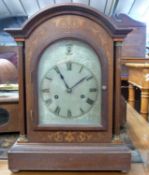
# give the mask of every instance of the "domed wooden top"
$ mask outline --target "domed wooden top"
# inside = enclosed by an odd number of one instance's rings
[[[23,28],[8,28],[4,30],[9,33],[16,38],[21,38],[25,39],[29,37],[29,36],[34,30],[35,29],[45,21],[51,18],[61,15],[77,15],[81,16],[86,17],[100,24],[113,38],[123,38],[133,29],[122,27],[118,27],[114,24],[112,19],[109,17],[100,12],[94,8],[90,7],[86,5],[75,3],[67,3],[63,4],[60,4],[51,6],[51,5],[44,9],[40,11],[26,21],[22,27]]]

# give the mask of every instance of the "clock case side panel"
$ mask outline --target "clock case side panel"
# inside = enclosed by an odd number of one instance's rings
[[[19,76],[19,115],[21,115],[21,124],[22,122],[21,128],[20,135],[25,136],[27,134],[26,117],[26,102],[25,85],[26,84],[25,81],[25,57],[24,53],[25,49],[24,43],[25,44],[23,41],[22,46],[19,46],[19,60],[18,62],[19,66],[19,70],[18,74],[19,72],[18,78]]]

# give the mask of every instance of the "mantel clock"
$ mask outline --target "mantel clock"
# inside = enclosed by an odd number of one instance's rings
[[[9,29],[9,31],[22,46],[22,57],[20,57],[20,64],[22,72],[20,75],[20,90],[22,95],[20,104],[21,108],[24,112],[24,130],[18,140],[9,151],[9,167],[12,171],[27,170],[54,170],[58,171],[63,170],[67,171],[104,170],[109,170],[128,171],[130,167],[130,154],[128,148],[120,141],[120,63],[121,45],[124,38],[131,30],[120,28],[116,28],[114,24],[106,17],[93,9],[81,5],[65,4],[66,5],[54,6],[46,9],[32,18],[20,29]]]

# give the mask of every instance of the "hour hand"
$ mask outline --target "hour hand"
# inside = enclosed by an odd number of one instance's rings
[[[60,76],[64,83],[66,88],[69,89],[69,87],[66,82],[62,74],[60,74]]]
[[[54,68],[56,72],[60,75],[60,77],[63,81],[65,85],[66,88],[69,89],[69,87],[64,78],[64,77],[57,66],[54,67]]]

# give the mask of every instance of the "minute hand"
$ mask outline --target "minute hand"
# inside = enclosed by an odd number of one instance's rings
[[[80,80],[75,84],[70,88],[72,89],[85,80],[87,77],[85,77]]]

